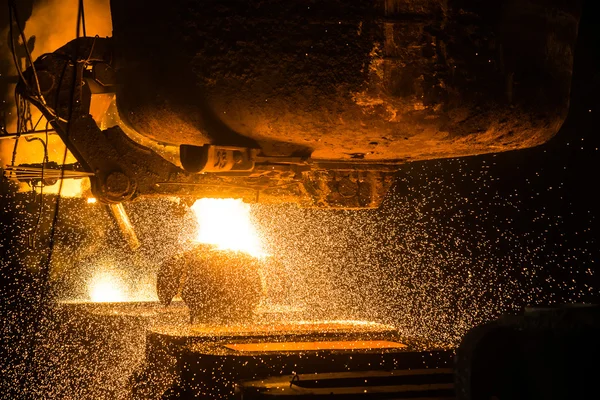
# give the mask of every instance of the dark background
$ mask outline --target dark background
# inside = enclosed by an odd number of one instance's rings
[[[576,51],[570,113],[558,135],[545,145],[527,150],[474,157],[414,163],[403,166],[382,208],[374,212],[344,212],[301,210],[293,207],[256,207],[253,213],[272,245],[281,249],[282,255],[301,280],[314,279],[312,290],[319,292],[319,285],[328,286],[327,299],[334,305],[323,313],[358,318],[369,318],[396,324],[407,333],[456,344],[468,328],[507,312],[516,312],[529,305],[581,302],[599,303],[599,287],[597,265],[600,260],[598,220],[599,205],[600,141],[597,129],[600,84],[599,29],[596,24],[592,1],[586,1]],[[19,373],[2,373],[2,389],[8,384],[18,394],[17,386],[25,382],[32,335],[42,331],[43,306],[40,267],[45,265],[49,229],[54,199],[49,195],[41,206],[42,214],[35,246],[27,245],[40,210],[39,199],[31,194],[16,194],[12,186],[3,180],[0,206],[2,223],[0,241],[0,311],[2,315],[0,336],[5,357],[1,357],[0,370]],[[62,202],[63,228],[57,240],[75,246],[86,246],[99,236],[112,238],[104,241],[105,246],[124,252],[125,245],[113,236],[114,228],[109,222],[102,234],[102,223],[90,224],[84,218],[76,199]],[[133,221],[139,224],[146,216],[147,248],[166,238],[152,235],[152,231],[161,230],[161,220],[149,218],[143,206],[129,205]],[[27,2],[18,2],[23,19],[27,13]],[[1,11],[1,28],[7,25],[6,13]],[[103,213],[96,211],[85,216],[100,219]],[[0,65],[4,76],[7,66]]]

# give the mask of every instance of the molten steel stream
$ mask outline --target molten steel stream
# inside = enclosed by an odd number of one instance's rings
[[[198,230],[195,242],[215,245],[220,250],[226,250],[241,251],[256,257],[262,257],[266,255],[263,251],[258,234],[250,218],[250,206],[237,199],[213,199],[205,198],[196,201],[191,208],[196,218],[198,225]]]

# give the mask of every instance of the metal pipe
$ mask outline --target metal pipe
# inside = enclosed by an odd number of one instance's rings
[[[27,132],[19,133],[21,134],[13,133],[0,134],[0,139],[16,139],[18,138],[32,136],[40,134],[45,134],[46,132],[49,134],[56,134],[56,132],[54,129],[50,129],[46,130],[45,129],[41,130],[36,130]]]
[[[140,247],[140,243],[138,239],[134,229],[132,225],[125,209],[122,203],[115,204],[109,204],[109,207],[118,225],[121,232],[131,249],[135,250]]]

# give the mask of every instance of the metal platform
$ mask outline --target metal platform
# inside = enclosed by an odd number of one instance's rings
[[[329,399],[439,399],[455,399],[454,392],[454,377],[452,368],[436,368],[434,369],[420,369],[381,371],[368,371],[337,373],[297,374],[266,379],[243,381],[236,385],[235,398],[241,400],[278,399],[288,399],[293,400],[309,398],[314,399],[325,397]]]
[[[393,381],[401,371],[444,368],[444,395],[452,394],[453,387],[447,377],[452,361],[452,351],[432,344],[401,336],[393,327],[365,321],[301,321],[282,324],[256,324],[227,326],[201,325],[156,327],[151,329],[147,336],[145,365],[134,377],[133,398],[169,399],[173,398],[234,399],[237,383],[250,380],[287,379],[291,376],[344,373],[389,375]]]

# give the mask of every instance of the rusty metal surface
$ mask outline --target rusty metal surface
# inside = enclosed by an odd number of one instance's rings
[[[117,125],[102,131],[89,113],[91,98],[91,81],[86,75],[94,75],[95,67],[104,70],[114,64],[112,39],[82,38],[67,44],[53,53],[36,60],[36,71],[49,78],[47,85],[43,85],[41,95],[32,90],[32,85],[21,82],[17,89],[43,112],[79,163],[83,171],[90,175],[92,193],[98,200],[109,204],[132,200],[137,197],[158,195],[186,197],[240,198],[247,202],[275,203],[292,202],[309,207],[362,208],[379,207],[391,183],[396,163],[369,163],[364,161],[342,162],[334,160],[315,160],[305,157],[267,157],[263,154],[257,157],[254,169],[242,172],[202,174],[187,172],[150,149],[134,141]],[[26,80],[33,81],[33,75],[31,69],[25,72]]]
[[[272,203],[293,202],[306,207],[347,208],[376,208],[381,204],[399,164],[415,160],[454,157],[531,147],[547,141],[558,131],[567,113],[574,45],[577,35],[579,3],[544,0],[484,2],[462,0],[360,1],[348,5],[337,0],[306,2],[289,1],[171,2],[158,7],[147,7],[139,0],[112,3],[114,38],[80,38],[35,61],[41,93],[34,91],[32,70],[25,71],[26,82],[20,82],[17,90],[41,110],[90,178],[93,195],[101,202],[117,203],[145,196],[240,198],[248,202]],[[155,148],[133,140],[132,136],[154,143],[236,146],[256,156],[253,168],[234,173],[191,174],[157,153]],[[102,131],[89,113],[92,93],[115,93],[121,124]]]
[[[93,75],[97,67],[104,69],[114,64],[112,39],[82,38],[67,44],[53,53],[36,60],[36,71],[50,78],[48,85],[43,85],[41,96],[23,81],[17,89],[43,112],[86,173],[90,174],[91,189],[97,199],[106,203],[116,203],[132,200],[140,196],[157,196],[240,198],[247,202],[275,203],[292,202],[309,207],[358,208],[378,208],[391,184],[396,163],[369,163],[362,160],[347,162],[332,160],[315,160],[305,157],[267,157],[263,154],[256,158],[254,170],[228,174],[211,173],[203,174],[187,172],[162,157],[153,150],[134,141],[117,125],[102,131],[89,113],[91,98],[91,80],[84,77],[88,74]],[[33,75],[31,69],[25,72],[26,79],[33,81]]]
[[[577,35],[580,2],[556,0],[515,0],[489,1],[459,0],[299,1],[206,1],[169,2],[157,7],[146,7],[143,0],[112,2],[112,10],[118,79],[122,82],[116,101],[125,121],[138,132],[162,142],[196,144],[212,143],[241,145],[256,144],[268,155],[312,154],[315,158],[382,160],[387,159],[407,161],[462,156],[531,147],[547,141],[557,132],[567,114],[574,46]]]

